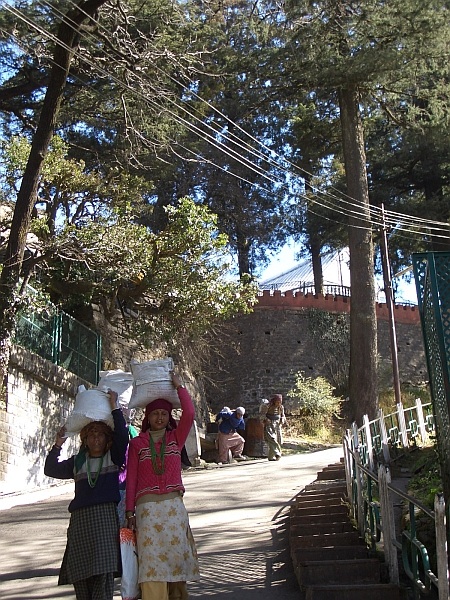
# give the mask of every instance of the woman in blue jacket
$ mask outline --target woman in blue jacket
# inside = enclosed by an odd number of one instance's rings
[[[232,459],[243,460],[247,459],[242,454],[245,442],[244,438],[237,431],[245,431],[245,423],[243,417],[245,413],[245,409],[239,405],[233,412],[226,406],[217,414],[216,419],[219,423],[218,432],[219,462],[224,463],[231,462]]]
[[[114,588],[114,576],[120,574],[119,522],[118,518],[117,505],[120,500],[119,485],[119,471],[124,462],[128,441],[128,432],[124,418],[117,402],[117,393],[109,391],[108,395],[114,424],[114,430],[102,421],[91,421],[80,431],[81,445],[78,453],[66,460],[59,461],[61,448],[66,439],[64,426],[58,431],[55,442],[46,459],[44,470],[45,475],[60,479],[75,479],[75,495],[68,508],[71,514],[67,535],[67,543],[58,581],[58,585],[73,584],[77,600],[113,600]]]

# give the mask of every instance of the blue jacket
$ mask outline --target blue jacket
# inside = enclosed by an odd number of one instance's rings
[[[75,495],[68,508],[69,512],[88,506],[110,502],[118,503],[120,499],[119,486],[119,470],[124,463],[129,438],[126,424],[121,409],[116,409],[111,412],[114,420],[113,442],[112,447],[104,456],[102,461],[98,479],[93,488],[90,487],[87,476],[87,462],[77,471],[75,467],[75,455],[66,460],[58,461],[61,449],[54,446],[50,451],[45,461],[44,472],[46,476],[62,479],[75,479]]]
[[[219,432],[226,434],[233,433],[238,430],[245,430],[245,423],[243,417],[237,417],[236,412],[231,412],[222,410],[222,411],[218,413],[216,417],[216,421],[222,420],[219,424]]]

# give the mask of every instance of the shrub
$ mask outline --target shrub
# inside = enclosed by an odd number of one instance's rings
[[[423,404],[431,402],[431,395],[427,384],[420,385],[416,384],[405,383],[401,385],[401,399],[404,408],[416,406],[415,405],[416,398],[420,398]],[[379,396],[379,405],[383,410],[385,414],[389,414],[395,411],[396,402],[394,389],[390,388],[380,389]]]
[[[298,373],[295,378],[295,383],[293,388],[289,391],[288,395],[290,399],[290,406],[292,414],[298,415],[301,421],[303,433],[310,435],[314,435],[324,428],[328,428],[332,426],[333,419],[338,416],[341,407],[342,399],[333,395],[334,389],[328,381],[324,377],[310,378],[305,377],[302,373]]]

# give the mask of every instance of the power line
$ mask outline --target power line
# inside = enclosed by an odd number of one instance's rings
[[[169,102],[188,117],[201,124],[200,128],[183,117],[127,84],[96,63],[77,53],[78,57],[89,66],[145,102],[159,109],[163,109],[172,118],[209,144],[274,185],[278,185],[290,195],[291,191],[284,180],[277,179],[275,174],[268,175],[267,171],[233,148],[227,146],[215,137],[219,135],[236,146],[235,138],[240,146],[244,145],[255,156],[282,172],[296,179],[298,175],[272,159],[267,157],[233,134],[223,132],[200,119],[182,105],[168,98]],[[368,206],[366,211],[361,211],[361,205],[355,201],[350,202],[318,188],[313,188],[316,198],[297,192],[296,195],[308,202],[310,211],[320,217],[327,219],[324,215],[314,212],[309,205],[312,203],[326,210],[355,219],[370,219],[373,225],[380,226],[379,207]],[[386,210],[386,223],[397,228],[400,221],[402,230],[415,235],[430,235],[431,231],[445,231],[450,225],[441,222],[423,219]],[[7,6],[5,8],[28,25],[38,31],[48,39],[61,45],[60,41],[52,34],[32,21],[15,8]],[[269,148],[252,136],[190,89],[189,91],[215,112],[267,151],[274,154]],[[207,162],[239,179],[262,189],[267,193],[274,193],[273,189],[265,190],[262,186],[218,165],[209,159],[202,156],[197,159]],[[172,80],[185,91],[187,86],[158,67],[155,67],[166,77]],[[67,18],[63,13],[44,2],[58,18]],[[88,42],[92,40],[98,41],[97,37],[81,32],[80,37]],[[150,83],[149,78],[141,74],[132,73],[141,82]],[[194,155],[197,154],[176,141],[175,144]],[[311,175],[294,164],[287,161],[290,166]],[[317,196],[324,197],[328,204],[320,202]],[[434,237],[448,237],[448,233],[444,235],[433,233]],[[150,89],[157,94],[160,90],[150,85]],[[204,131],[201,127],[207,127],[213,134]],[[420,231],[420,226],[426,226],[427,231]],[[100,25],[106,33],[110,33],[104,26]],[[408,225],[415,228],[408,231]],[[69,2],[79,10],[75,3]],[[285,160],[277,154],[278,159]],[[113,64],[118,62],[113,59]],[[106,53],[106,57],[112,56]]]

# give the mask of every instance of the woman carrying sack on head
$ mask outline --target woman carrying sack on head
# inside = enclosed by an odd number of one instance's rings
[[[193,423],[195,411],[191,397],[176,374],[172,372],[172,378],[182,409],[182,413],[178,426],[172,416],[172,404],[162,397],[147,404],[140,435],[131,440],[128,453],[126,491],[126,516],[129,529],[136,529],[139,566],[139,581],[141,588],[142,600],[188,600],[186,582],[200,579],[197,554],[193,537],[190,529],[188,515],[183,500],[184,488],[181,476],[181,452]]]
[[[60,572],[58,585],[73,584],[77,600],[113,600],[114,588],[114,577],[120,573],[119,524],[117,510],[117,505],[120,499],[119,488],[119,470],[124,461],[128,442],[128,433],[125,421],[117,402],[117,394],[109,390],[108,397],[114,424],[114,430],[102,421],[92,421],[83,427],[80,433],[81,445],[79,453],[66,460],[59,461],[61,448],[66,439],[64,426],[57,433],[56,440],[45,461],[44,472],[46,476],[62,479],[75,479],[75,495],[68,508],[71,515],[67,535],[67,544]]]

